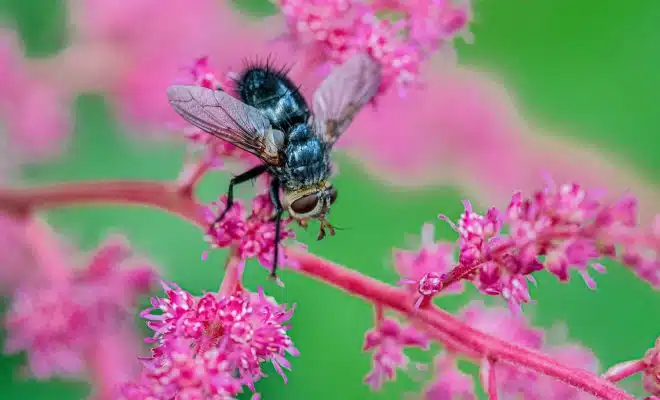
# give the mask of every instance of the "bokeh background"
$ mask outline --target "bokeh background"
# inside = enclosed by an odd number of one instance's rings
[[[660,90],[660,1],[638,0],[629,3],[613,0],[477,0],[475,4],[474,44],[457,43],[458,64],[486,72],[504,88],[531,129],[525,133],[534,140],[560,140],[568,153],[583,149],[602,153],[603,167],[625,170],[651,192],[660,189],[660,121],[657,109]],[[266,399],[401,399],[406,393],[417,392],[421,384],[403,374],[379,393],[371,393],[361,380],[370,368],[370,356],[361,353],[363,335],[372,325],[372,311],[368,304],[296,274],[284,273],[285,290],[266,281],[264,270],[255,266],[247,269],[247,286],[262,285],[281,302],[298,303],[291,333],[303,356],[294,360],[288,386],[278,378],[264,380],[257,386]],[[346,228],[332,238],[316,243],[313,231],[299,231],[299,237],[316,254],[392,283],[397,279],[391,264],[391,248],[412,246],[423,222],[434,222],[440,235],[452,241],[455,234],[435,217],[439,212],[454,217],[461,212],[461,200],[475,193],[458,184],[439,184],[408,188],[388,184],[381,175],[377,179],[354,158],[341,153],[337,156],[341,172],[335,185],[340,188],[340,199],[333,212],[333,223]],[[640,356],[653,342],[660,331],[660,295],[617,264],[607,263],[608,273],[597,277],[598,289],[590,292],[576,275],[568,286],[547,275],[540,276],[538,288],[531,292],[537,303],[524,308],[535,325],[549,329],[558,338],[564,325],[569,337],[593,349],[603,366]],[[31,183],[110,178],[172,179],[178,173],[184,154],[181,144],[138,139],[118,117],[102,93],[77,96],[73,103],[73,139],[63,157],[44,164],[26,166],[23,179]],[[221,279],[224,254],[216,251],[205,263],[199,259],[205,246],[196,228],[160,211],[111,206],[53,210],[47,214],[49,222],[85,249],[92,249],[109,232],[124,231],[139,250],[150,255],[163,268],[165,276],[193,292],[216,289]],[[53,55],[66,45],[66,8],[57,0],[0,0],[0,16],[4,24],[18,31],[27,55],[35,58]],[[21,377],[22,356],[0,357],[0,392],[3,398],[83,399],[89,390],[84,383],[59,381],[38,382]],[[202,197],[209,200],[226,187],[227,176],[215,173],[202,183]],[[239,0],[233,6],[262,17],[276,10],[263,0]],[[441,299],[438,304],[452,311],[478,295],[470,290],[461,296]],[[579,156],[560,161],[579,172],[583,167]],[[657,211],[659,205],[653,196],[641,199],[645,208]],[[623,385],[640,396],[636,379]],[[473,198],[473,204],[485,208],[485,198]],[[430,360],[430,354],[414,354],[420,360]],[[250,197],[250,188],[242,188],[241,197]]]

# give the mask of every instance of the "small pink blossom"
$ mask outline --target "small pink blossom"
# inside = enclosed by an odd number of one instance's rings
[[[252,201],[251,213],[247,214],[240,200],[235,200],[234,204],[222,221],[211,228],[207,235],[207,240],[213,248],[222,248],[235,245],[238,257],[242,259],[256,258],[264,268],[272,269],[275,243],[275,224],[273,220],[274,210],[269,194],[265,193],[257,196]],[[223,196],[219,202],[213,203],[205,209],[205,215],[210,225],[225,208],[226,196]],[[291,218],[281,221],[281,240],[295,237],[295,233],[289,227]],[[278,265],[296,267],[286,256],[284,251],[280,247]]]
[[[8,336],[5,346],[6,353],[27,352],[30,371],[38,378],[49,378],[55,375],[78,375],[86,369],[86,358],[94,349],[100,339],[107,335],[113,335],[129,326],[131,310],[139,296],[148,292],[154,277],[154,270],[150,263],[130,259],[131,252],[124,240],[112,239],[98,248],[85,267],[76,271],[67,279],[57,279],[28,281],[16,291],[9,311],[5,318]],[[133,268],[121,268],[126,265]]]
[[[241,387],[246,385],[253,389],[253,383],[264,376],[260,363],[270,362],[286,381],[286,377],[282,368],[290,369],[289,361],[285,357],[286,353],[293,355],[299,354],[287,333],[289,327],[284,325],[292,316],[293,308],[287,310],[285,306],[279,305],[260,290],[258,294],[240,291],[225,297],[209,293],[197,298],[175,285],[163,284],[167,298],[152,298],[152,307],[141,313],[155,334],[149,341],[155,343],[151,357],[147,360],[141,381],[128,385],[124,390],[139,393],[168,393],[169,398],[185,398],[184,394],[190,392],[202,397],[215,395],[222,392],[228,396],[239,392]],[[181,367],[190,372],[180,372]]]
[[[363,351],[373,351],[372,369],[365,378],[365,383],[370,386],[372,390],[376,391],[380,389],[385,381],[395,380],[397,369],[406,369],[410,363],[409,359],[404,353],[404,348],[417,347],[427,350],[429,343],[425,335],[411,326],[401,326],[400,323],[392,319],[387,318],[380,321],[376,327],[366,333],[364,342]]]
[[[421,295],[420,299],[432,297],[442,289],[442,280],[444,276],[454,265],[453,254],[453,247],[450,243],[436,242],[434,236],[434,225],[426,224],[422,227],[421,244],[418,250],[408,250],[394,249],[394,266],[402,279],[399,283],[404,284],[412,291]],[[462,282],[448,289],[446,293],[461,293],[464,288]]]

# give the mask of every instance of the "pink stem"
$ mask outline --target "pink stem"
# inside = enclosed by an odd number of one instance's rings
[[[480,354],[520,366],[557,379],[605,400],[635,400],[607,380],[589,372],[563,365],[543,353],[507,342],[474,329],[457,318],[435,306],[419,310],[414,309],[407,292],[310,254],[288,249],[288,255],[296,259],[300,266],[298,271],[337,287],[354,295],[385,306],[425,323],[441,332],[446,337]],[[10,212],[23,213],[37,207],[70,205],[89,202],[102,203],[130,203],[161,208],[183,217],[205,229],[207,224],[199,211],[199,205],[189,197],[182,196],[177,190],[168,184],[155,182],[117,181],[113,182],[88,182],[64,184],[41,188],[0,190],[0,209]]]
[[[228,257],[223,278],[219,292],[220,296],[228,296],[239,290],[243,289],[241,284],[244,267],[244,261],[238,258],[236,254],[236,250],[232,248]]]
[[[496,378],[496,371],[495,364],[494,360],[489,358],[486,362],[487,374],[487,392],[489,400],[498,400],[498,392]]]
[[[604,378],[612,382],[618,382],[631,376],[641,372],[646,369],[646,363],[642,360],[634,360],[617,364],[608,369],[603,375]]]
[[[16,189],[0,189],[0,209],[11,213],[24,214],[35,208],[77,205],[84,203],[126,203],[159,208],[180,216],[200,226],[206,225],[198,204],[190,198],[181,195],[175,186],[163,182],[149,181],[109,181],[105,182],[93,181],[66,183],[34,188]]]
[[[210,161],[204,159],[188,164],[184,166],[177,181],[178,190],[183,195],[187,197],[191,197],[196,185],[211,167]]]

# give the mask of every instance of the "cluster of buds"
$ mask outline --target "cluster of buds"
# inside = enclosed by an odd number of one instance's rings
[[[470,280],[483,294],[503,296],[514,311],[519,310],[521,304],[530,302],[529,283],[535,283],[534,273],[545,270],[566,283],[570,277],[570,269],[576,269],[590,288],[595,288],[595,282],[589,273],[589,268],[603,273],[605,268],[595,261],[604,257],[617,259],[654,287],[660,287],[660,215],[655,218],[649,231],[645,231],[637,225],[637,201],[628,195],[613,203],[605,202],[601,193],[585,190],[576,184],[550,185],[526,198],[519,192],[514,194],[505,211],[490,207],[484,216],[474,212],[469,202],[464,202],[465,210],[455,224],[442,214],[441,219],[449,222],[460,237],[455,245],[434,243],[431,235],[425,233],[422,248],[418,253],[398,252],[395,263],[406,284],[418,288],[419,296],[427,298],[446,291],[460,291],[460,280]],[[458,262],[452,266],[453,249],[458,250]]]

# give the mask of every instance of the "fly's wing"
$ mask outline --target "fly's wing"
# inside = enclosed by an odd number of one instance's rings
[[[330,74],[320,85],[314,94],[313,99],[314,122],[316,134],[326,143],[333,145],[339,137],[348,127],[361,108],[369,102],[377,93],[381,80],[381,67],[368,54],[358,53],[350,58],[343,64],[333,70]]]
[[[191,124],[208,133],[233,144],[238,147],[255,155],[271,165],[279,165],[282,160],[279,154],[284,142],[282,132],[273,129],[268,119],[257,109],[241,102],[224,92],[197,86],[175,85],[168,88],[168,95],[169,101],[175,111]]]

